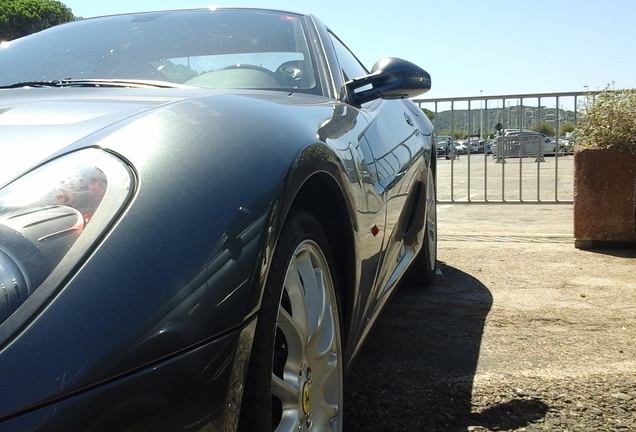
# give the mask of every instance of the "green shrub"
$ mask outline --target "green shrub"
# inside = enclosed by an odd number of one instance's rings
[[[561,122],[559,135],[562,136],[566,136],[567,132],[568,133],[574,132],[576,128],[574,124],[569,122],[564,122],[566,123],[562,123]]]
[[[577,148],[582,149],[609,149],[636,154],[636,89],[622,89],[616,90],[607,88],[599,92],[588,95],[582,111],[582,118],[577,127],[576,135],[578,141]]]
[[[540,122],[540,123],[534,126],[530,127],[530,129],[543,134],[547,136],[555,136],[555,129],[553,126],[546,122]]]

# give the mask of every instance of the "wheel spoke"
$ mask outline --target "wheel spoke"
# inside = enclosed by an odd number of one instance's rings
[[[298,273],[298,278],[301,282],[301,289],[298,293],[298,304],[295,306],[303,309],[306,313],[307,332],[309,337],[315,332],[319,324],[321,310],[324,306],[324,285],[321,275],[324,269],[319,266],[323,263],[315,263],[316,258],[312,255],[316,253],[307,247],[299,251],[295,258],[296,264],[296,269]]]
[[[304,295],[305,290],[304,285],[305,281],[301,277],[301,270],[298,268],[302,266],[302,260],[299,260],[297,254],[291,261],[285,278],[284,287],[284,292],[288,297],[290,304],[288,312],[294,322],[298,332],[301,336],[303,340],[307,340],[309,333],[308,313],[307,306]]]
[[[316,405],[319,405],[315,411],[316,413],[313,418],[314,422],[314,427],[318,430],[330,431],[335,430],[335,422],[341,414],[336,406],[329,404],[324,400],[316,401]]]
[[[293,408],[298,409],[298,401],[300,394],[300,389],[297,384],[297,380],[294,386],[292,381],[284,380],[274,375],[272,377],[272,394],[280,400],[284,409],[288,409]]]
[[[334,352],[338,352],[338,347],[340,334],[337,325],[338,320],[337,311],[331,303],[325,310],[325,316],[329,319],[325,319],[322,332],[322,337],[317,351],[326,355]]]
[[[313,373],[314,379],[312,385],[312,409],[314,420],[325,426],[332,419],[336,418],[338,414],[337,408],[341,400],[342,389],[341,388],[341,361],[336,350],[336,342],[334,339],[329,346],[327,351],[322,353],[317,353],[309,360]],[[328,430],[321,427],[317,430]]]
[[[287,360],[285,366],[285,373],[290,369],[297,373],[304,357],[305,357],[306,337],[305,329],[301,327],[287,311],[281,308],[279,312],[278,327],[283,333],[287,342]]]

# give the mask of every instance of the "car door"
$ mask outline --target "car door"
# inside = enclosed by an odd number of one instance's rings
[[[408,256],[406,260],[407,251],[403,241],[406,230],[404,223],[405,212],[409,212],[409,198],[413,193],[423,171],[422,149],[432,144],[425,140],[430,136],[428,131],[421,131],[419,117],[425,114],[408,101],[379,99],[364,105],[363,110],[371,119],[366,135],[378,174],[378,188],[384,202],[385,220],[385,244],[376,282],[376,308],[380,303],[381,298],[395,286],[397,279],[405,270],[410,261]]]
[[[421,174],[421,166],[416,162],[421,159],[423,144],[426,138],[421,131],[419,117],[424,113],[409,101],[376,99],[359,107],[349,106],[350,110],[356,110],[359,121],[366,125],[359,143],[359,150],[369,174],[363,185],[363,192],[367,198],[365,202],[366,212],[358,215],[363,236],[364,259],[361,269],[361,302],[356,313],[360,316],[352,322],[368,323],[357,329],[351,329],[355,341],[366,332],[375,318],[380,307],[409,260],[403,260],[404,250],[399,222],[402,218],[404,209],[416,177]],[[357,59],[335,35],[329,33],[342,75],[343,82],[369,74]],[[429,147],[431,131],[427,131]]]

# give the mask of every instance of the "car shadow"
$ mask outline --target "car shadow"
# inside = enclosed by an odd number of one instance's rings
[[[521,397],[483,408],[472,402],[473,379],[476,371],[485,321],[493,302],[492,294],[481,282],[468,274],[440,263],[441,272],[434,285],[426,288],[405,285],[398,288],[373,328],[365,345],[348,373],[345,429],[355,431],[465,431],[471,426],[471,430],[514,430],[544,417],[549,407],[542,401]]]
[[[611,256],[619,258],[636,258],[636,249],[629,245],[622,249],[618,248],[617,249],[597,248],[586,249],[587,252],[603,255]]]

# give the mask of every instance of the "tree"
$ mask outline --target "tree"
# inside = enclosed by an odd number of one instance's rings
[[[435,117],[435,116],[434,112],[430,110],[425,108],[421,108],[421,109],[429,119],[429,120],[433,121]]]
[[[71,10],[62,3],[54,0],[2,0],[0,3],[0,41],[6,40],[10,40],[40,31],[55,25],[74,20],[75,18]]]
[[[176,64],[169,60],[165,60],[162,65],[161,72],[169,81],[181,83],[200,75],[189,66],[180,64]]]
[[[438,136],[451,136],[456,140],[462,140],[467,138],[468,137],[468,133],[466,131],[458,129],[453,130],[451,134],[451,129],[443,129],[438,132],[437,133]]]
[[[544,122],[540,122],[537,126],[530,127],[530,129],[540,133],[542,133],[547,136],[554,136],[555,134],[555,130],[553,126],[548,123]]]
[[[560,134],[561,136],[565,136],[568,133],[573,132],[576,128],[576,127],[573,123],[565,122],[567,123],[562,123],[560,127]]]

